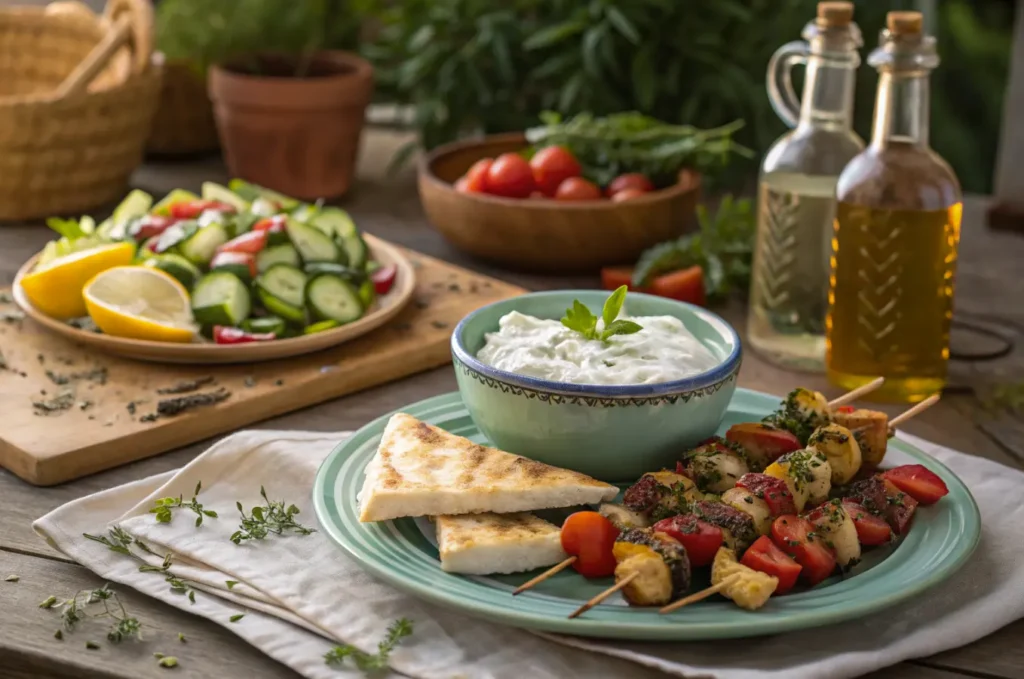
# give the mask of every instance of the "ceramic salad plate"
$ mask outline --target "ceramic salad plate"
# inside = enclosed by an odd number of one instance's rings
[[[368,524],[359,523],[356,496],[363,483],[364,469],[375,453],[389,415],[369,423],[331,453],[318,471],[312,495],[322,529],[352,558],[377,577],[417,597],[475,616],[518,627],[582,636],[646,640],[690,640],[758,636],[830,624],[863,616],[906,602],[952,575],[970,557],[980,538],[980,514],[970,492],[950,470],[920,450],[893,438],[884,466],[921,463],[940,476],[949,488],[949,495],[934,505],[917,509],[914,526],[896,547],[881,547],[866,552],[863,561],[842,579],[836,575],[813,589],[772,598],[762,609],[750,613],[716,596],[663,616],[654,608],[629,607],[617,594],[573,621],[566,617],[583,603],[612,584],[612,578],[587,580],[569,568],[515,598],[510,592],[538,572],[496,576],[463,576],[442,572],[430,521],[409,518]],[[403,412],[479,443],[486,443],[455,392],[409,405]],[[759,420],[777,407],[780,398],[738,388],[718,433],[735,423]],[[694,577],[691,592],[709,585],[706,573]]]

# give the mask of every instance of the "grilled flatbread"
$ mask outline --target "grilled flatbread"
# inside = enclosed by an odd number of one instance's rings
[[[360,522],[370,522],[405,517],[453,515],[486,512],[505,513],[597,503],[613,499],[619,491],[616,487],[579,473],[551,466],[516,455],[480,445],[418,420],[410,415],[398,413],[388,422],[376,454],[366,468],[366,478],[358,498],[361,506]]]
[[[560,528],[529,513],[523,512],[511,514],[486,513],[436,517],[436,529],[442,569],[448,572],[479,575],[527,571],[556,564],[568,557],[561,547]]]

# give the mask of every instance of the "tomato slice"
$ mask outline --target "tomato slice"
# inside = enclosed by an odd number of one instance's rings
[[[272,332],[268,333],[250,333],[234,327],[217,325],[213,330],[214,343],[223,345],[251,343],[255,342],[270,341],[276,339],[276,334]]]
[[[613,553],[614,543],[619,534],[619,530],[607,518],[596,512],[590,511],[575,512],[567,518],[561,529],[561,542],[563,550],[568,554],[577,558],[572,567],[586,578],[608,577],[613,574],[617,565]]]
[[[692,566],[699,567],[711,564],[723,541],[722,531],[719,527],[701,520],[692,514],[687,514],[664,519],[654,524],[653,531],[664,533],[678,541],[683,545]]]
[[[689,268],[660,276],[654,279],[651,284],[651,290],[653,294],[701,306],[706,305],[706,299],[702,267],[694,266]]]
[[[936,474],[920,464],[912,464],[893,468],[883,472],[882,476],[902,491],[910,496],[920,504],[925,505],[933,504],[949,493],[945,483]]]
[[[368,276],[373,283],[376,293],[382,295],[390,291],[395,281],[397,272],[397,267],[393,264],[389,264],[381,267]]]
[[[262,218],[253,224],[251,232],[261,232],[265,231],[272,232],[279,232],[284,231],[286,224],[287,217],[284,215],[274,215],[276,216]]]
[[[726,439],[737,444],[750,453],[752,457],[764,463],[766,466],[786,453],[798,450],[803,447],[797,437],[789,431],[773,428],[757,422],[747,422],[734,425],[726,432]]]
[[[178,219],[193,219],[199,216],[203,212],[207,210],[215,210],[224,213],[235,213],[236,209],[231,205],[217,201],[207,200],[195,200],[191,201],[176,202],[170,205],[169,210],[171,216]]]
[[[639,288],[633,285],[632,281],[634,270],[632,267],[606,267],[601,270],[602,289],[613,291],[626,284],[630,291],[651,293],[650,287]]]
[[[870,512],[862,505],[845,498],[841,504],[853,521],[856,528],[859,542],[864,546],[882,545],[888,543],[892,536],[892,531],[888,523],[882,518]]]
[[[772,542],[771,538],[766,535],[758,538],[744,554],[740,563],[748,567],[775,577],[779,580],[774,595],[784,595],[794,587],[802,570],[802,566]]]
[[[239,252],[252,254],[256,254],[263,250],[266,246],[268,238],[268,231],[251,231],[227,242],[217,248],[216,252],[219,254],[225,252]]]
[[[165,230],[179,221],[177,218],[155,215],[145,215],[139,220],[133,223],[129,231],[130,235],[134,237],[137,242],[141,242],[153,237],[162,234]]]
[[[257,268],[254,255],[243,252],[219,252],[214,256],[209,265],[211,271],[226,268],[238,267],[240,268],[245,267],[249,272],[249,280],[255,279],[257,272]],[[239,277],[244,280],[244,273]]]
[[[735,483],[739,487],[744,488],[757,497],[765,501],[773,517],[780,516],[784,514],[795,514],[797,510],[795,501],[785,481],[778,478],[759,473],[746,473]]]
[[[784,552],[797,561],[802,567],[801,575],[806,583],[811,586],[816,585],[828,578],[836,568],[836,559],[834,553],[815,532],[814,526],[807,520],[794,515],[784,515],[775,519],[772,525],[771,533],[773,542]]]

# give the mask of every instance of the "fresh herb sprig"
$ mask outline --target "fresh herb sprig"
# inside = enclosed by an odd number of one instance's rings
[[[610,295],[603,306],[602,315],[604,326],[602,331],[597,330],[597,317],[583,304],[578,300],[574,300],[573,307],[566,310],[566,315],[560,320],[565,327],[580,333],[584,338],[606,342],[611,337],[618,334],[632,334],[642,330],[642,326],[632,321],[616,319],[622,308],[628,291],[627,286],[621,286]]]
[[[62,603],[61,614],[62,628],[69,632],[74,631],[78,623],[90,617],[95,618],[107,617],[113,618],[114,622],[107,634],[107,639],[112,643],[119,643],[127,638],[134,637],[141,641],[141,624],[137,618],[129,616],[117,593],[110,589],[109,583],[100,588],[91,590],[82,590]],[[103,611],[91,614],[86,611],[87,607],[97,603],[103,603]],[[62,635],[55,637],[61,639]]]
[[[401,640],[413,634],[413,622],[405,618],[401,618],[390,625],[384,639],[378,643],[378,650],[376,654],[368,654],[350,645],[337,646],[330,650],[324,657],[325,663],[331,666],[341,666],[347,658],[351,658],[359,670],[367,672],[384,670],[388,668],[388,662],[391,653]]]
[[[108,531],[110,537],[82,534],[85,538],[105,545],[111,551],[142,560],[140,556],[130,549],[134,546],[147,553],[156,556],[160,556],[140,540],[132,536],[119,527],[114,527]],[[173,593],[187,595],[191,603],[195,603],[195,592],[188,581],[180,578],[170,570],[172,563],[172,554],[168,553],[163,556],[163,562],[159,567],[144,563],[138,567],[140,572],[153,572],[163,574]]]
[[[301,512],[295,504],[287,505],[282,501],[269,501],[264,486],[260,486],[260,493],[266,503],[264,506],[256,506],[252,508],[250,516],[246,514],[241,502],[237,502],[236,506],[241,516],[241,522],[238,530],[230,537],[231,541],[237,545],[246,540],[264,540],[270,533],[279,535],[287,531],[291,531],[301,535],[308,535],[316,531],[298,523],[294,517]]]
[[[155,515],[156,520],[161,523],[170,523],[173,517],[172,510],[183,508],[191,509],[197,516],[194,526],[198,527],[202,525],[204,517],[218,518],[216,511],[204,509],[202,504],[198,502],[197,497],[201,490],[201,480],[196,487],[192,498],[189,502],[185,502],[181,494],[176,498],[169,497],[156,500],[155,506],[148,511]]]

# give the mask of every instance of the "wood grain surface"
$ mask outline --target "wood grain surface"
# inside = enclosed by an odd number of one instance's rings
[[[23,578],[19,583],[0,583],[0,677],[45,677],[166,679],[168,672],[157,667],[149,651],[127,652],[98,660],[82,647],[54,641],[52,620],[34,605],[48,595],[96,586],[98,580],[83,568],[66,562],[33,533],[29,522],[72,499],[184,465],[211,444],[210,440],[50,488],[36,488],[0,470],[0,579],[13,571]],[[941,403],[907,425],[907,431],[960,450],[1019,468],[1024,467],[1024,424],[1010,412],[997,417],[983,404],[992,384],[1024,379],[1024,304],[1024,278],[1019,275],[1020,262],[1024,262],[1024,240],[1012,234],[990,232],[983,226],[987,200],[972,197],[966,201],[956,302],[956,318],[975,321],[982,317],[1016,343],[1009,355],[994,361],[952,362],[953,385]],[[415,193],[415,177],[410,173],[392,179],[383,173],[391,152],[405,141],[405,136],[374,131],[367,136],[358,185],[346,206],[361,225],[379,236],[413,249],[531,289],[594,287],[596,277],[559,277],[510,273],[473,261],[446,243],[426,223]],[[129,592],[130,602],[148,621],[175,637],[179,630],[203,647],[178,653],[184,677],[268,679],[297,676],[214,624]],[[263,422],[255,427],[333,431],[356,428],[378,416],[409,403],[457,388],[451,367],[443,367]],[[1024,679],[1024,622],[1018,621],[984,639],[928,658],[909,661],[869,675],[870,679]],[[218,160],[184,164],[146,165],[135,174],[136,186],[161,194],[177,186],[195,191],[204,179],[223,182],[227,176]],[[798,383],[832,394],[837,393],[821,376],[796,374],[772,367],[748,352],[740,377],[740,386],[780,394]],[[50,235],[42,226],[4,226],[0,228],[0,285],[10,282],[19,263],[39,249]],[[990,339],[960,328],[954,332],[954,349],[975,351],[989,346]],[[736,302],[718,310],[743,333],[745,313],[743,303]],[[14,599],[13,588],[30,590]]]

